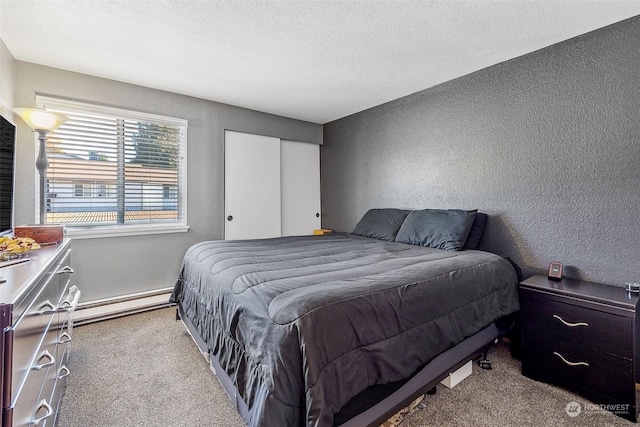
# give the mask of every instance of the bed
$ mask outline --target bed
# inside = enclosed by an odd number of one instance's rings
[[[418,394],[474,355],[508,328],[503,320],[518,310],[516,272],[508,260],[494,254],[465,248],[477,216],[474,211],[447,211],[444,220],[430,211],[374,210],[367,212],[352,233],[236,241],[211,241],[199,243],[188,249],[170,301],[177,303],[180,316],[249,426],[290,426],[375,425]],[[383,398],[375,397],[377,388],[391,387],[391,391],[383,391]]]

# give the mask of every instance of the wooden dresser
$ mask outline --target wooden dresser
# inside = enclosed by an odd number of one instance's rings
[[[72,336],[72,314],[80,297],[80,292],[70,284],[70,276],[73,271],[70,266],[70,242],[66,240],[59,244],[42,248],[28,254],[32,261],[0,268],[0,276],[7,280],[0,284],[0,318],[4,332],[0,341],[2,359],[0,373],[2,377],[0,393],[2,404],[2,426],[54,426],[56,419],[57,411],[66,383],[66,377],[71,373],[65,365],[67,349]]]
[[[522,373],[532,379],[558,385],[573,391],[591,400],[596,408],[606,409],[634,422],[638,419],[640,395],[640,324],[638,320],[640,295],[627,292],[625,288],[564,278],[560,281],[549,280],[545,275],[536,275],[521,282],[520,289],[522,332]]]

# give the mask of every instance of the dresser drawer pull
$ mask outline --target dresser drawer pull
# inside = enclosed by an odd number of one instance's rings
[[[589,366],[589,363],[585,362],[572,362],[568,361],[560,354],[556,352],[553,352],[553,354],[560,358],[564,363],[570,366]]]
[[[71,312],[75,311],[79,302],[80,296],[81,298],[81,293],[76,286],[72,286],[69,293],[69,298],[65,299],[60,305],[60,310]],[[72,300],[68,299],[72,297]]]
[[[38,365],[33,366],[32,369],[39,371],[43,368],[53,365],[55,363],[55,359],[53,355],[47,350],[44,350],[42,354],[38,357],[37,361],[39,362],[44,359],[48,359],[48,362]]]
[[[65,332],[61,334],[58,341],[58,344],[64,344],[69,342],[73,339],[72,338],[67,332]]]
[[[573,323],[568,322],[563,319],[559,316],[554,314],[553,317],[559,320],[565,325],[569,327],[573,327],[582,326],[588,327],[589,326],[588,323],[583,322]]]
[[[56,306],[49,301],[47,299],[40,307],[38,312],[36,312],[40,315],[45,314],[55,313],[57,310]]]
[[[74,272],[74,270],[69,266],[65,266],[60,270],[55,273],[58,274],[67,274],[65,273],[73,274]]]
[[[70,375],[70,370],[64,365],[59,369],[58,374],[58,379],[62,379]]]
[[[45,415],[40,418],[31,420],[29,423],[30,426],[35,425],[33,426],[38,426],[41,422],[52,415],[53,415],[53,408],[43,399],[38,405],[35,412],[39,412],[42,408],[46,411]]]

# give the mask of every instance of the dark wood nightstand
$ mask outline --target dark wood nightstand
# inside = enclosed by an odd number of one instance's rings
[[[582,395],[598,405],[634,422],[638,420],[640,392],[640,375],[638,304],[640,298],[638,294],[628,293],[624,288],[564,278],[560,281],[549,280],[545,275],[535,275],[520,283],[520,292],[522,335],[522,374],[532,379],[558,385]]]

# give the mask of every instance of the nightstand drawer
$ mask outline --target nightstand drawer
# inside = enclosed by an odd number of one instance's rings
[[[523,363],[523,374],[531,378],[563,386],[571,390],[579,392],[584,390],[597,392],[621,402],[635,401],[635,394],[634,383],[629,381],[633,371],[632,360],[616,356],[612,354],[577,344],[560,340],[553,343],[545,343],[541,340],[532,342],[532,348],[528,349],[527,363]]]
[[[549,341],[563,341],[567,340],[612,353],[631,359],[633,355],[633,319],[565,303],[558,302],[542,297],[538,297],[539,293],[523,289],[521,293],[521,303],[523,336],[550,336]]]

